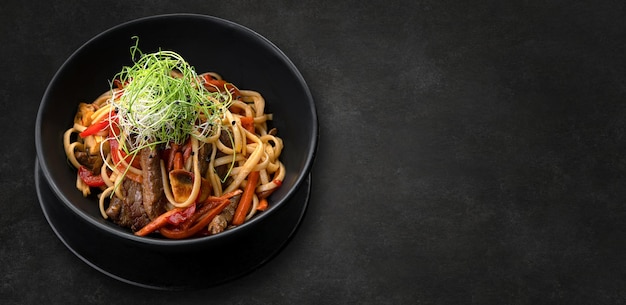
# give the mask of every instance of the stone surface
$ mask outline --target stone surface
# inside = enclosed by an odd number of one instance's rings
[[[129,1],[110,3],[92,1],[36,3],[8,0],[0,8],[0,47],[4,74],[0,74],[0,104],[2,152],[0,193],[3,206],[0,216],[0,304],[15,304],[329,304],[626,304],[625,210],[626,46],[626,9],[623,2],[505,1],[258,1]],[[41,96],[55,71],[74,50],[98,33],[120,23],[140,17],[175,12],[208,14],[237,22],[270,39],[289,56],[307,80],[317,104],[320,127],[319,151],[312,173],[312,194],[309,209],[295,237],[276,257],[251,274],[217,287],[187,292],[163,292],[137,288],[109,278],[80,261],[56,237],[41,212],[34,187],[34,123]]]

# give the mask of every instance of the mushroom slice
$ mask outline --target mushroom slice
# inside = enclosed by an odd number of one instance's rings
[[[169,176],[170,184],[173,196],[176,202],[183,202],[187,200],[191,194],[193,190],[193,182],[194,176],[192,172],[187,171],[183,169],[178,169],[170,171]],[[196,202],[202,202],[210,195],[211,191],[211,187],[209,181],[201,177],[201,189]]]

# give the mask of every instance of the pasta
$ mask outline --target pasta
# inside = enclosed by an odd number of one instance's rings
[[[85,196],[97,196],[101,216],[130,229],[137,235],[159,234],[168,238],[181,238],[218,233],[241,224],[267,208],[267,197],[280,186],[285,176],[285,167],[280,160],[283,144],[275,129],[268,129],[268,122],[273,119],[272,114],[265,113],[265,101],[261,93],[251,90],[241,90],[214,72],[198,74],[176,52],[164,51],[143,55],[136,46],[130,50],[134,59],[139,52],[139,59],[130,67],[124,67],[111,84],[112,88],[90,103],[80,103],[73,124],[63,135],[63,144],[69,163],[77,170],[76,187]]]

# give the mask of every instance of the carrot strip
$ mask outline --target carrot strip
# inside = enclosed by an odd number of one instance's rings
[[[183,211],[186,208],[175,208],[160,215],[145,226],[134,234],[140,236],[145,236],[164,226],[164,225],[168,223],[168,218],[172,215]]]
[[[256,132],[255,131],[254,122],[254,118],[252,117],[241,117],[240,120],[243,127],[248,131],[252,133]]]
[[[265,211],[268,207],[268,200],[265,198],[261,198],[263,199],[259,200],[259,203],[257,207],[257,210],[261,211]]]
[[[236,209],[232,222],[233,225],[240,225],[245,221],[245,217],[250,209],[257,182],[258,182],[260,174],[259,171],[252,171],[248,176],[248,180],[239,203]]]
[[[175,170],[184,168],[183,153],[179,151],[174,154],[174,164],[173,169]]]
[[[201,207],[197,210],[195,214],[190,217],[185,221],[181,223],[176,227],[171,229],[174,231],[183,231],[187,230],[203,216],[207,214],[210,210],[215,208],[219,206],[219,204],[223,203],[223,199],[221,201],[213,203],[209,203],[199,206]]]
[[[229,199],[233,197],[242,193],[243,191],[239,189],[235,190],[227,193],[225,193],[220,196],[209,196],[201,203],[219,203],[224,199]]]

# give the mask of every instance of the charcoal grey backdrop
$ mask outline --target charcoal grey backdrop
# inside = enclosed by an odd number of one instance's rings
[[[2,157],[0,164],[0,303],[9,304],[381,304],[626,304],[625,219],[626,149],[626,8],[623,1],[118,1],[59,1],[41,2],[8,0],[0,3],[0,102]],[[312,174],[313,189],[309,208],[294,238],[276,257],[251,274],[223,285],[191,292],[160,292],[129,286],[97,272],[75,257],[56,237],[41,212],[34,187],[34,122],[40,99],[54,72],[75,49],[99,32],[126,21],[145,16],[180,12],[207,14],[237,22],[268,38],[287,54],[304,75],[316,101],[320,126],[320,143]]]

